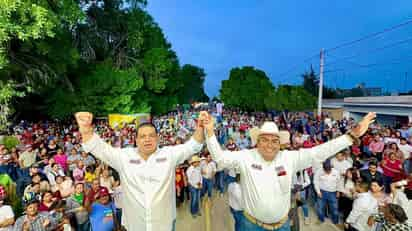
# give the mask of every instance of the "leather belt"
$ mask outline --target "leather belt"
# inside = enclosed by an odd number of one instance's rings
[[[289,219],[288,215],[282,218],[278,222],[269,224],[270,223],[265,223],[258,220],[246,212],[244,210],[243,214],[248,221],[266,230],[274,230],[278,229],[284,225],[288,220]]]

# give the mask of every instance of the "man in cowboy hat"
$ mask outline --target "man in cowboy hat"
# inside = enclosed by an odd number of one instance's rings
[[[310,167],[314,161],[324,160],[352,144],[356,140],[366,132],[370,124],[374,121],[376,114],[370,113],[352,130],[347,134],[313,148],[294,151],[280,150],[281,142],[285,140],[286,133],[280,132],[274,122],[265,122],[260,129],[254,132],[253,140],[256,145],[255,149],[238,151],[235,155],[227,151],[223,151],[218,143],[214,133],[214,123],[212,117],[206,113],[201,114],[203,123],[207,136],[206,141],[207,147],[213,158],[218,164],[225,168],[235,168],[239,169],[241,177],[242,199],[244,211],[241,221],[241,231],[266,230],[289,231],[290,227],[288,217],[288,213],[290,206],[292,176],[298,171]]]
[[[125,205],[122,222],[128,230],[157,231],[169,231],[173,230],[176,217],[175,182],[175,168],[193,155],[201,150],[204,140],[204,134],[201,122],[197,124],[197,127],[191,139],[184,144],[159,148],[159,137],[154,125],[150,123],[142,123],[137,128],[136,140],[137,148],[114,148],[98,136],[94,131],[92,123],[93,115],[88,112],[80,112],[75,115],[82,138],[82,145],[85,151],[93,154],[98,158],[115,169],[119,174],[123,186],[124,194],[123,200]]]
[[[191,197],[190,211],[193,217],[200,216],[200,211],[199,207],[200,199],[200,191],[202,188],[203,181],[201,172],[200,163],[201,159],[196,155],[191,158],[190,163],[191,166],[187,169],[186,174],[188,178],[189,188],[190,193]]]

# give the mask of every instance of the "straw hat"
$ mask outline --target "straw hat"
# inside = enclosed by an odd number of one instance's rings
[[[274,122],[267,121],[259,128],[255,127],[250,130],[250,135],[252,142],[252,146],[256,146],[257,142],[259,136],[265,134],[269,134],[278,136],[280,140],[280,144],[286,144],[290,142],[290,133],[287,131],[279,131],[278,127],[277,126]]]
[[[202,160],[198,157],[200,156],[195,155],[193,156],[192,157],[190,161],[190,165],[191,164],[195,162],[199,162]]]

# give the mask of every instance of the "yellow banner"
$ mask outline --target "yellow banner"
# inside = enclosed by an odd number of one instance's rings
[[[140,123],[149,122],[150,120],[150,114],[146,113],[140,113],[138,114],[125,115],[121,114],[110,114],[108,115],[109,125],[113,128],[123,128],[125,125],[130,124],[135,124],[137,127]]]

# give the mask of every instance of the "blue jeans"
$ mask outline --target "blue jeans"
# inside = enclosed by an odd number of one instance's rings
[[[338,212],[338,205],[337,201],[336,192],[329,192],[321,190],[321,193],[322,197],[318,199],[319,207],[318,205],[317,211],[320,222],[324,222],[325,212],[325,208],[328,204],[329,205],[332,221],[335,224],[337,224],[339,219]]]
[[[384,192],[389,194],[390,192],[390,186],[392,182],[392,177],[384,175],[383,176],[383,182],[385,190],[386,191]]]
[[[411,170],[410,169],[411,166],[410,165],[410,159],[406,159],[404,162],[403,167],[404,169],[404,171],[408,176]]]
[[[309,212],[308,203],[306,199],[306,191],[302,191],[298,193],[300,193],[300,199],[301,197],[300,201],[302,202],[302,206],[301,206],[302,208],[304,217],[307,218],[309,216]]]
[[[215,178],[215,182],[217,189],[221,192],[219,193],[224,193],[225,186],[224,184],[224,180],[225,176],[224,171],[218,171],[220,172],[216,172]]]
[[[173,222],[172,231],[175,231],[176,229],[176,218]]]
[[[210,179],[203,178],[203,181],[202,196],[206,193],[207,190],[208,196],[210,199],[212,196],[213,185],[213,181],[214,180]]]
[[[268,231],[257,225],[252,223],[241,213],[240,222],[240,227],[239,231]],[[272,231],[290,231],[290,222],[289,220],[279,228]]]
[[[239,231],[241,230],[240,228],[240,224],[241,218],[243,211],[238,211],[231,208],[230,209],[230,210],[233,216],[235,223],[234,221],[235,227],[235,231]]]
[[[199,213],[199,209],[200,195],[200,189],[197,189],[191,186],[189,186],[189,188],[191,196],[190,211],[192,215],[195,215]]]

